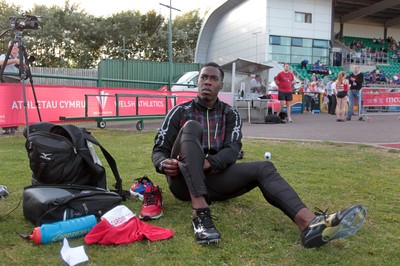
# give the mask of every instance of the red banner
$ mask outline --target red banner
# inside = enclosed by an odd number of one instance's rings
[[[42,121],[55,122],[60,122],[60,116],[65,117],[76,117],[117,116],[117,111],[119,116],[150,115],[162,115],[172,108],[174,103],[173,99],[166,97],[171,96],[171,92],[164,92],[152,90],[91,87],[74,87],[58,86],[36,85],[33,90],[29,83],[25,87],[26,103],[24,99],[22,85],[20,84],[0,84],[0,127],[4,127],[24,125],[26,120],[25,115],[25,105],[28,115],[28,123],[40,122],[37,107],[38,105]],[[176,96],[176,103],[179,104],[193,98],[198,94],[195,92],[174,92],[173,95]],[[85,104],[86,106],[85,94],[87,98],[87,116],[85,113]],[[151,97],[142,96],[136,97],[132,94],[139,95],[152,95]],[[35,92],[37,101],[35,99],[33,91]],[[118,109],[117,106],[117,97],[118,99]]]
[[[400,106],[400,92],[388,92],[388,89],[367,89],[363,89],[362,92],[363,107],[382,106]]]

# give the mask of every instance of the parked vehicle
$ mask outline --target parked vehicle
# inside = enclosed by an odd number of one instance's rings
[[[198,91],[197,86],[197,82],[199,74],[199,71],[191,71],[185,73],[174,80],[171,82],[174,84],[182,84],[180,85],[174,85],[170,88],[172,92],[181,91],[185,91],[196,92]],[[167,90],[167,85],[164,85],[164,86],[160,88],[160,90],[165,91]],[[186,85],[183,84],[188,84]]]

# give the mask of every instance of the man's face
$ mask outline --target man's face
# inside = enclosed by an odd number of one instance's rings
[[[284,67],[284,71],[287,72],[288,72],[290,68],[289,64],[286,64],[282,67]]]
[[[356,65],[355,67],[354,65],[354,72],[357,73],[360,71],[360,67]]]
[[[17,53],[19,51],[18,44],[19,43],[14,43],[12,49],[12,53]]]
[[[223,85],[222,78],[220,72],[216,67],[209,66],[202,68],[202,69],[200,73],[197,85],[198,87],[198,95],[201,100],[206,103],[211,102],[216,100],[219,92],[222,89]]]

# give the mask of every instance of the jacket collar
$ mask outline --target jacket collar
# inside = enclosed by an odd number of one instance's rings
[[[194,102],[196,107],[200,109],[200,110],[204,110],[204,111],[208,110],[212,110],[216,108],[221,105],[219,104],[221,103],[218,97],[217,100],[214,106],[211,108],[206,107],[198,96],[193,100]]]

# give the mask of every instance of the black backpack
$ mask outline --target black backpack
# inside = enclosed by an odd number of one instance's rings
[[[106,172],[95,154],[92,144],[97,145],[101,150],[103,154],[110,166],[116,181],[115,188],[115,192],[126,198],[122,189],[122,180],[119,174],[115,160],[108,152],[86,129],[71,125],[56,125],[46,122],[41,122],[29,125],[29,135],[24,132],[26,139],[26,148],[30,162],[30,168],[32,171],[32,184],[72,184],[90,186],[107,189]]]

